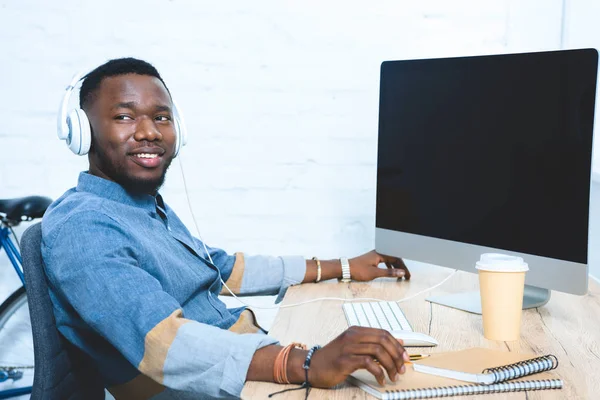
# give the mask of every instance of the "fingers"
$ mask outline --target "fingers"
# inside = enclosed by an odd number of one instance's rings
[[[403,374],[405,370],[403,363],[409,361],[409,356],[401,342],[396,339],[388,332],[382,329],[359,327],[353,326],[345,332],[350,337],[348,341],[349,351],[350,354],[369,354],[373,357],[377,358],[385,367],[388,371],[391,380],[397,373]],[[381,355],[382,350],[385,354]],[[369,345],[376,345],[374,347]],[[358,351],[354,353],[351,351]]]
[[[398,269],[394,268],[391,263],[387,262],[385,262],[385,264],[388,269],[386,270],[381,269],[381,276],[384,277],[395,277],[400,279],[401,278],[405,276],[405,271]]]
[[[351,358],[354,370],[361,369],[365,369],[373,375],[381,386],[384,386],[385,382],[385,376],[382,368],[374,361],[372,357],[368,356],[356,356]]]
[[[397,376],[400,372],[402,365],[398,366],[397,364],[383,346],[379,344],[369,343],[367,344],[359,344],[348,346],[346,348],[349,353],[355,355],[365,355],[369,356],[377,362],[385,369],[390,380],[395,381]]]
[[[404,277],[406,280],[410,280],[411,276],[410,272],[408,268],[404,262],[401,258],[398,258],[396,263],[394,264],[396,268],[398,268],[404,271]]]
[[[320,351],[319,359],[315,358],[314,362],[319,361],[311,368],[317,373],[317,366],[320,370],[320,377],[319,384],[323,387],[330,387],[346,379],[348,375],[359,369],[367,369],[382,386],[385,382],[386,372],[391,381],[396,381],[399,374],[403,374],[407,371],[404,363],[409,361],[409,356],[402,345],[402,342],[397,340],[387,331],[381,329],[352,326],[342,333]]]
[[[375,329],[376,333],[374,334],[379,336],[379,342],[394,361],[396,365],[397,373],[403,374],[405,370],[404,362],[408,362],[410,358],[408,353],[403,346],[403,342],[400,341],[393,337],[388,331],[377,329]]]
[[[397,258],[388,256],[384,256],[384,260],[386,265],[388,269],[393,268],[400,275],[391,274],[387,276],[398,276],[400,277],[403,276],[406,280],[410,280],[411,275],[409,269],[401,258]]]

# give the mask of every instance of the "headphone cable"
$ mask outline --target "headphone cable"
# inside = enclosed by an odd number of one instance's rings
[[[224,281],[220,278],[221,283],[234,298],[242,304],[253,309],[269,309],[288,308],[320,301],[328,300],[348,302],[361,301],[390,301],[388,300],[373,298],[357,298],[351,299],[332,297],[325,297],[313,299],[297,303],[281,305],[261,306],[249,304],[242,300],[228,287]],[[215,265],[200,232],[190,200],[188,192],[187,183],[183,167],[181,152],[180,152],[177,157],[181,172],[187,202],[197,234],[204,248],[206,254],[212,266],[218,269]],[[413,295],[396,300],[391,300],[397,303],[406,301],[437,288],[443,284],[458,272],[454,268],[453,272],[436,285],[420,291]]]

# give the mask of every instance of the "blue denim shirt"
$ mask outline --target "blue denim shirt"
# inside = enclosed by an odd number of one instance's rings
[[[305,259],[299,256],[281,257],[251,256],[239,253],[231,255],[217,248],[208,248],[215,265],[205,260],[203,244],[193,236],[160,196],[133,196],[116,183],[82,172],[77,185],[53,203],[45,214],[42,224],[42,251],[58,328],[67,339],[92,357],[108,387],[121,385],[143,376],[167,388],[154,398],[206,398],[239,397],[254,351],[278,341],[264,334],[240,334],[227,330],[239,320],[243,308],[228,309],[218,298],[222,286],[221,279],[240,294],[279,294],[280,299],[288,286],[302,282],[306,269]]]

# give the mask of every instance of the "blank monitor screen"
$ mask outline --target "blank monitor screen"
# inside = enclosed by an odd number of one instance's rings
[[[598,54],[593,49],[521,54],[383,62],[381,69],[376,226],[380,228],[587,264],[588,224],[594,105]]]

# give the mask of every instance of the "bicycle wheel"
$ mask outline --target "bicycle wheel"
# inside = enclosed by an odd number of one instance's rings
[[[0,367],[22,367],[23,377],[16,381],[8,380],[0,384],[0,391],[24,387],[33,385],[33,371],[34,361],[33,340],[26,293],[24,286],[17,290],[4,302],[0,306]]]

